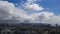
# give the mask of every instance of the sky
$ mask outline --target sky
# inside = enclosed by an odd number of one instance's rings
[[[45,10],[53,11],[56,15],[59,15],[60,13],[60,0],[42,0],[35,3],[37,3],[38,4],[44,7],[45,8],[49,8]],[[28,0],[7,0],[7,1],[15,4],[19,4],[23,1],[26,2]]]
[[[0,0],[0,22],[3,23],[5,22],[10,23],[43,23],[56,24],[60,24],[60,3],[59,5],[60,1],[60,0]]]

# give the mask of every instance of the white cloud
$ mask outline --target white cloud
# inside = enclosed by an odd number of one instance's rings
[[[12,23],[17,22],[18,24],[18,22],[22,23],[20,22],[27,23],[25,22],[30,23],[48,23],[53,24],[57,23],[60,24],[60,15],[56,16],[53,12],[48,12],[50,11],[45,12],[33,13],[28,15],[26,11],[25,10],[20,8],[20,9],[16,7],[15,7],[13,3],[10,3],[6,1],[0,1],[0,22],[5,22]],[[30,5],[34,7],[30,7],[28,7],[35,10],[35,8],[37,8],[38,11],[39,9],[38,10],[39,5],[35,4]],[[35,7],[33,6],[37,6]],[[28,8],[27,7],[27,9],[28,9]],[[40,8],[40,10],[41,10],[41,9]],[[28,10],[28,12],[29,12],[29,11]]]
[[[17,17],[21,16],[19,14],[21,13],[19,9],[15,7],[13,3],[10,3],[6,1],[0,1],[0,20],[5,21],[3,20],[7,20],[4,22],[8,21],[9,22],[15,22],[13,21],[17,22],[18,21]]]
[[[23,5],[24,10],[28,11],[32,11],[30,12],[35,11],[41,11],[45,9],[40,5],[32,2],[32,1],[36,2],[34,1],[39,1],[37,0],[31,0],[31,2],[30,4],[30,0],[26,0],[29,2],[21,3],[22,7]],[[20,6],[19,5],[19,7],[20,7]]]
[[[43,7],[38,5],[39,4],[26,4],[25,8],[26,10],[30,10],[33,11],[31,10],[36,11],[42,11],[44,8]]]
[[[39,12],[41,13],[36,13],[31,15],[32,18],[31,19],[32,22],[35,23],[44,23],[55,24],[57,23],[60,24],[60,16],[53,15],[55,14],[51,12]]]
[[[8,1],[3,2],[5,1],[0,1],[0,18],[6,19],[5,18],[9,16],[11,15],[9,14],[13,11],[14,5],[11,3],[6,2]]]
[[[40,0],[27,0],[27,2],[32,3],[34,3],[38,1],[42,1]]]

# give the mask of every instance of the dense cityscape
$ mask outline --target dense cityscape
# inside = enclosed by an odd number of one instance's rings
[[[0,34],[60,34],[60,27],[57,23],[56,26],[51,26],[50,24],[46,24],[38,23],[40,24],[36,23],[21,23],[19,24],[11,24],[13,25],[5,24],[0,24]]]

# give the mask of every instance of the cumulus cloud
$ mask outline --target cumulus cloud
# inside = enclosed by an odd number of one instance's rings
[[[5,19],[7,17],[9,17],[11,12],[13,11],[14,5],[5,1],[4,3],[4,1],[0,1],[0,18],[4,17],[2,18]]]
[[[41,11],[45,9],[40,5],[35,2],[40,1],[38,0],[26,0],[28,1],[24,3],[22,2],[21,4],[24,8],[24,10],[33,12],[34,11]]]
[[[57,16],[53,12],[46,11],[46,12],[33,13],[28,15],[27,12],[23,9],[15,7],[15,5],[13,3],[10,3],[6,1],[0,1],[0,23],[5,23],[6,22],[6,23],[50,23],[51,24],[59,23],[60,24],[60,15]],[[29,7],[29,8],[26,8],[26,9],[29,9],[28,12],[30,11],[30,8],[31,10],[33,9],[33,10],[35,10],[35,11],[37,10],[37,11],[39,10],[42,11],[43,9],[40,8],[39,5],[36,4],[32,4],[31,5],[29,4],[29,6],[26,6],[26,7]],[[30,7],[30,6],[32,6]],[[25,5],[24,6],[25,6]],[[37,9],[36,9],[37,8]]]
[[[17,14],[20,14],[19,10],[15,7],[13,3],[10,3],[6,1],[0,1],[0,22],[14,22],[18,21],[16,17],[19,15]]]
[[[43,7],[38,5],[39,4],[26,4],[25,9],[25,10],[34,11],[42,11],[44,8]]]
[[[40,0],[26,0],[30,3],[34,3],[38,1],[42,1]]]

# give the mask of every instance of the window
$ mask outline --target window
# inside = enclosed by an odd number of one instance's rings
[[[12,34],[9,32],[7,32],[7,34]]]
[[[2,33],[5,34],[5,32]]]

